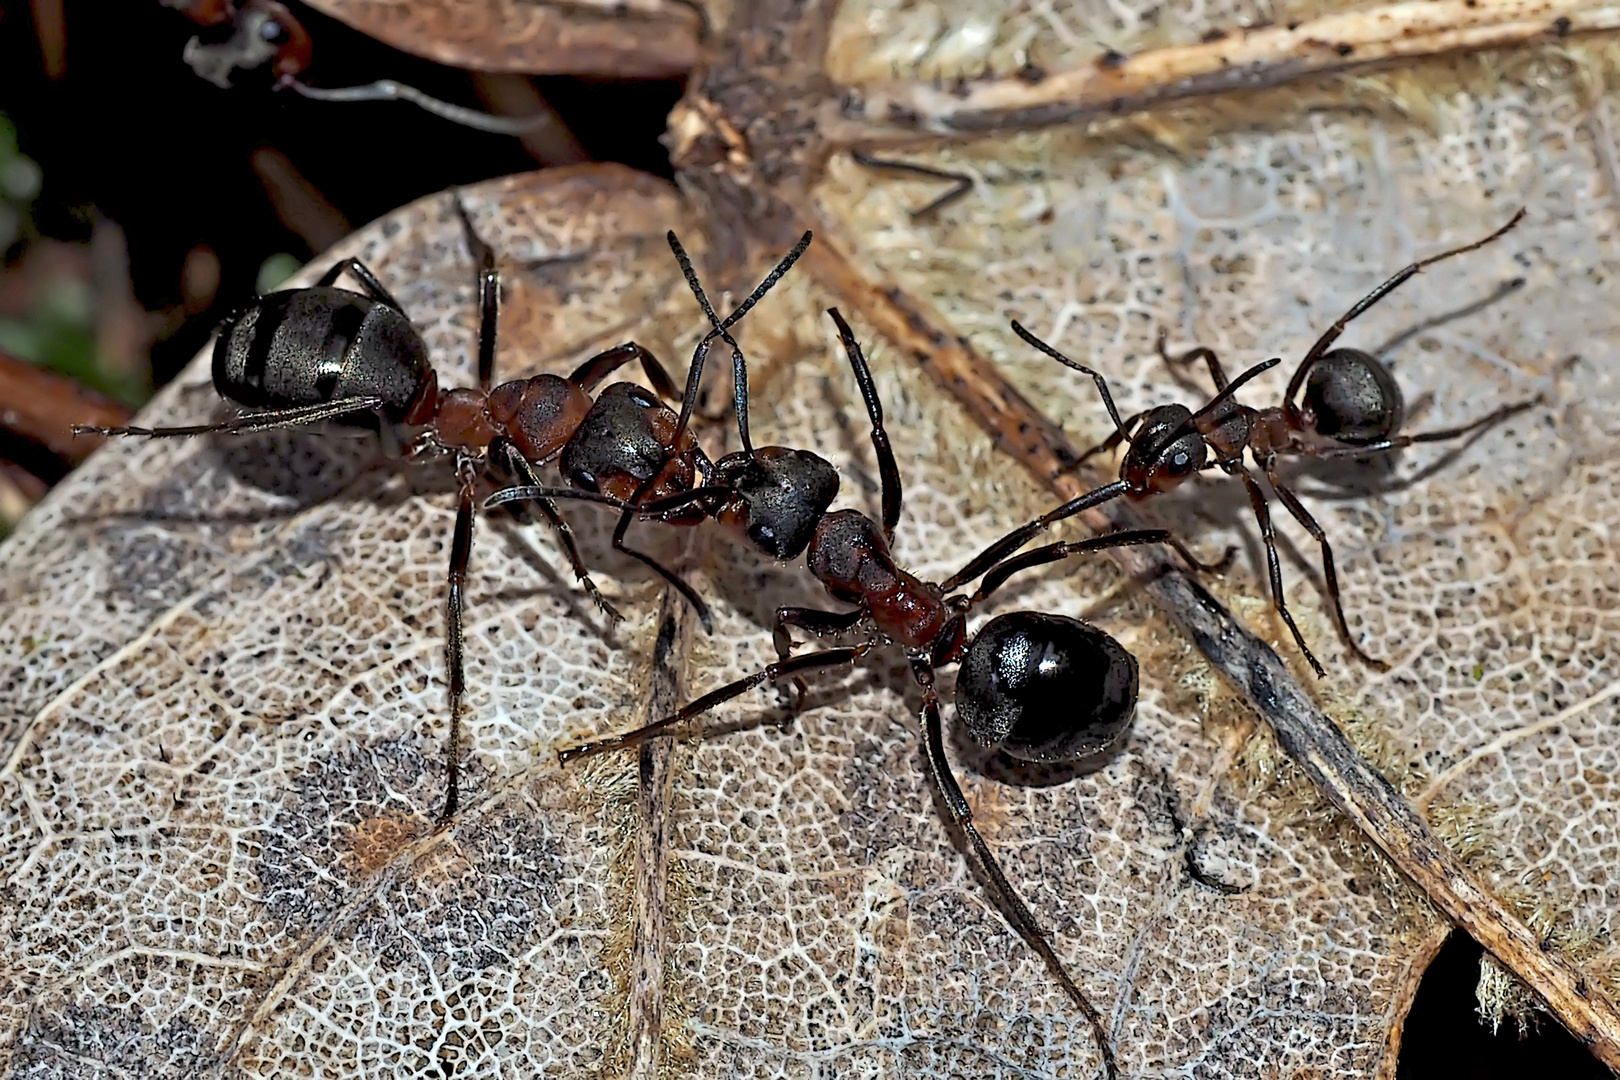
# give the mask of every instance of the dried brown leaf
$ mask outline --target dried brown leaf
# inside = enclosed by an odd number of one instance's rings
[[[432,837],[444,704],[438,604],[452,500],[432,475],[362,471],[366,445],[299,439],[256,444],[120,445],[98,454],[3,550],[6,745],[6,1019],[12,1068],[69,1071],[97,1061],[170,1072],[397,1071],[445,1066],[555,1075],[1095,1074],[1096,1047],[1038,963],[993,909],[938,822],[915,741],[915,697],[895,666],[822,681],[796,729],[736,732],[659,748],[640,791],[629,759],[560,774],[549,751],[715,685],[768,659],[769,611],[817,596],[802,570],[766,566],[705,532],[673,542],[721,615],[711,639],[588,529],[585,550],[633,621],[608,635],[577,596],[546,535],[481,524],[473,571],[469,729],[475,793],[453,832]],[[1523,275],[1526,287],[1482,311],[1417,335],[1391,354],[1428,427],[1540,392],[1552,405],[1504,425],[1412,485],[1363,499],[1308,499],[1335,543],[1354,631],[1396,665],[1381,677],[1349,666],[1322,615],[1307,540],[1285,570],[1292,601],[1333,670],[1311,693],[1560,961],[1609,984],[1614,853],[1614,567],[1603,543],[1617,506],[1613,162],[1607,53],[1598,45],[1404,68],[1385,100],[1423,100],[1421,126],[1396,109],[1325,108],[1322,83],[1083,132],[1010,133],[914,158],[972,175],[975,191],[922,226],[905,215],[938,187],[861,169],[816,138],[835,88],[804,59],[859,34],[759,10],[727,27],[727,46],[675,124],[713,255],[771,247],[808,216],[828,229],[809,264],[746,323],[761,434],[820,451],[841,466],[846,506],[875,502],[859,406],[819,308],[839,298],[900,344],[865,329],[908,486],[899,555],[938,576],[1050,499],[918,372],[940,376],[987,423],[1028,405],[994,383],[999,370],[1081,442],[1103,432],[1092,388],[1012,343],[1009,315],[1106,370],[1126,410],[1187,395],[1151,353],[1154,330],[1219,348],[1232,364],[1302,352],[1316,331],[1401,262],[1477,235],[1526,202],[1532,218],[1498,246],[1427,272],[1366,319],[1355,340],[1373,343]],[[1143,658],[1143,703],[1127,749],[1103,771],[1051,787],[1006,786],[966,765],[964,781],[986,835],[1110,1025],[1126,1075],[1392,1075],[1400,1019],[1445,925],[1191,650],[1106,563],[1035,575],[997,606],[1087,613]],[[510,276],[502,370],[560,367],[627,335],[677,357],[699,328],[659,238],[680,212],[670,191],[611,170],[544,174],[475,189],[467,196]],[[469,379],[471,269],[442,198],[365,229],[333,255],[364,253],[428,332],[453,383]],[[1086,26],[1123,52],[1156,41],[1145,12],[1104,5],[1010,10],[984,35],[925,33],[882,77],[1015,71],[1019,40],[1076,43],[1044,65],[1088,64]],[[1218,486],[1165,509],[1207,549],[1253,537],[1241,496]],[[1261,586],[1242,571],[1213,586],[1251,627],[1276,638]],[[213,400],[200,366],[157,407],[170,418],[207,416]],[[1000,444],[1029,462],[1063,444],[1054,427],[997,426]],[[1285,675],[1270,684],[1290,717],[1314,708]],[[1219,609],[1200,645],[1218,658],[1230,643]],[[720,723],[771,715],[769,699],[738,704]],[[652,641],[665,614],[678,628],[657,663]],[[1440,463],[1440,451],[1404,456],[1404,472]],[[944,7],[914,18],[977,25]],[[1159,14],[1196,40],[1196,19]]]
[[[696,64],[702,16],[697,7],[674,0],[615,0],[611,4],[588,0],[430,0],[312,0],[310,5],[396,48],[442,63],[477,71],[531,74],[571,74],[650,78],[672,77],[686,74]]]

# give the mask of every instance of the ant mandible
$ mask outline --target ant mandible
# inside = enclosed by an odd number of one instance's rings
[[[961,829],[982,866],[1000,906],[1018,932],[1029,941],[1091,1025],[1108,1077],[1118,1075],[1101,1016],[1074,982],[974,824],[972,812],[946,757],[935,673],[945,665],[960,664],[954,699],[959,719],[975,741],[1026,762],[1070,762],[1104,755],[1118,745],[1133,715],[1138,689],[1138,663],[1118,641],[1094,626],[1066,616],[1026,611],[998,615],[972,636],[967,631],[967,616],[1015,573],[1073,556],[1115,547],[1170,541],[1167,530],[1132,530],[1038,548],[978,569],[966,568],[942,583],[926,583],[897,565],[889,548],[901,511],[901,480],[884,430],[881,406],[866,360],[850,328],[836,309],[829,309],[868,408],[882,479],[882,525],[855,509],[826,513],[818,520],[806,554],[808,568],[834,598],[857,606],[844,612],[795,607],[779,608],[773,634],[779,661],[710,692],[671,715],[637,730],[559,751],[561,764],[669,733],[752,688],[800,676],[809,671],[853,665],[886,642],[904,648],[922,695],[921,720],[930,772],[953,825]],[[791,656],[790,627],[818,636],[864,628],[872,635],[862,644]],[[984,580],[970,597],[952,593],[981,574]]]
[[[1334,559],[1325,532],[1277,472],[1277,457],[1360,458],[1422,443],[1451,440],[1488,427],[1542,403],[1541,397],[1502,407],[1470,423],[1418,434],[1397,435],[1406,415],[1402,394],[1389,369],[1369,353],[1349,348],[1327,350],[1350,323],[1423,268],[1490,243],[1517,226],[1526,213],[1522,208],[1509,222],[1486,237],[1408,265],[1358,301],[1316,341],[1292,375],[1281,405],[1258,410],[1242,405],[1231,397],[1243,384],[1282,361],[1274,358],[1254,366],[1229,381],[1214,351],[1201,346],[1174,360],[1164,353],[1162,332],[1157,347],[1168,364],[1206,361],[1217,392],[1198,412],[1176,403],[1151,408],[1122,421],[1103,376],[1064,355],[1013,320],[1012,327],[1021,338],[1053,359],[1094,379],[1116,431],[1066,467],[1072,470],[1091,456],[1127,444],[1117,481],[1083,494],[990,545],[969,567],[981,571],[998,563],[1054,523],[1120,496],[1141,500],[1172,489],[1197,472],[1216,466],[1243,481],[1265,544],[1270,587],[1275,606],[1316,676],[1326,675],[1286,606],[1274,531],[1264,491],[1242,461],[1247,449],[1286,509],[1319,545],[1329,607],[1342,640],[1357,659],[1377,671],[1388,671],[1389,664],[1366,653],[1351,636],[1342,607]]]
[[[447,575],[446,649],[450,707],[445,803],[436,822],[442,826],[454,816],[459,802],[460,713],[465,687],[462,614],[464,584],[470,556],[476,480],[485,469],[535,485],[534,467],[557,457],[572,482],[634,500],[688,489],[715,468],[669,409],[636,383],[614,383],[592,400],[590,393],[615,370],[636,359],[660,394],[674,399],[675,387],[656,356],[632,340],[588,359],[566,378],[546,373],[492,387],[501,284],[492,249],[478,236],[458,195],[451,194],[476,271],[479,313],[478,346],[479,389],[441,390],[424,340],[378,277],[360,259],[348,258],[331,267],[313,287],[287,290],[256,298],[221,322],[214,346],[212,376],[217,393],[249,410],[219,423],[169,428],[74,426],[74,434],[163,437],[259,432],[332,420],[369,427],[425,429],[412,443],[411,456],[428,451],[452,452],[459,493]],[[576,577],[602,611],[614,620],[622,618],[592,582],[566,522],[549,499],[533,500],[554,530]],[[613,546],[654,569],[687,598],[709,627],[708,609],[688,584],[654,559],[625,545],[621,528]],[[808,246],[809,235],[719,327],[719,335],[752,307]],[[361,283],[364,293],[335,286],[345,270]],[[702,364],[712,335],[699,344],[693,368]],[[692,510],[669,509],[666,521]]]

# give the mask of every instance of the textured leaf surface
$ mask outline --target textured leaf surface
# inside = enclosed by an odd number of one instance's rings
[[[656,579],[608,553],[600,515],[574,507],[588,560],[630,621],[610,631],[582,599],[544,532],[486,521],[478,527],[469,610],[469,809],[448,835],[426,831],[442,790],[442,579],[453,507],[445,471],[378,466],[371,441],[310,436],[111,446],[55,495],[3,549],[5,918],[5,1050],[14,1073],[390,1073],[438,1066],[544,1075],[797,1075],[1095,1075],[1096,1047],[1040,965],[996,912],[941,825],[923,772],[902,658],[813,682],[811,707],[787,733],[766,727],[661,747],[642,792],[630,755],[562,773],[550,753],[583,735],[640,723],[653,698],[694,696],[769,659],[769,614],[778,603],[820,601],[802,569],[769,566],[705,529],[668,542],[720,616],[710,639],[680,611],[660,653]],[[1174,117],[1127,141],[1066,131],[998,138],[916,159],[973,174],[975,191],[921,228],[905,216],[938,188],[832,160],[815,197],[868,271],[932,302],[1082,443],[1105,432],[1093,387],[1013,344],[1009,315],[1110,375],[1123,411],[1190,397],[1151,352],[1155,330],[1218,348],[1231,366],[1302,353],[1319,329],[1404,261],[1480,235],[1526,203],[1531,218],[1499,245],[1428,271],[1365,319],[1347,343],[1372,345],[1523,275],[1526,286],[1489,307],[1414,336],[1389,352],[1424,429],[1540,393],[1549,401],[1442,463],[1443,448],[1402,455],[1400,473],[1434,473],[1374,497],[1306,499],[1334,541],[1353,629],[1395,668],[1382,677],[1348,665],[1322,615],[1308,537],[1283,570],[1296,611],[1332,669],[1322,698],[1488,877],[1603,979],[1614,898],[1614,566],[1605,545],[1616,520],[1615,177],[1601,52],[1527,56],[1484,79],[1465,64],[1329,90],[1411,110],[1300,109],[1296,90]],[[1354,834],[1339,829],[1197,659],[1104,563],[1032,575],[986,612],[1030,607],[1096,618],[1143,659],[1143,701],[1126,750],[1102,771],[1049,784],[1011,783],[964,746],[954,748],[982,830],[1106,1019],[1129,1076],[1389,1075],[1390,1041],[1443,925]],[[668,188],[609,170],[551,173],[473,188],[466,198],[508,275],[500,370],[558,370],[626,336],[682,359],[700,325],[661,239],[672,224],[701,239]],[[1050,501],[904,359],[857,325],[873,359],[908,491],[899,556],[935,578]],[[798,272],[744,324],[754,372],[756,438],[817,449],[841,468],[844,506],[877,503],[860,405],[809,275]],[[444,198],[402,209],[332,252],[367,258],[425,330],[447,382],[470,381],[471,267]],[[975,51],[932,34],[873,68],[833,52],[840,78],[949,74],[1022,64],[1015,39],[1061,20],[1080,45],[1041,64],[1079,63],[1093,21],[1124,51],[1152,28],[1100,9],[1009,13]],[[1230,539],[1246,546],[1221,595],[1273,637],[1245,499],[1215,484],[1162,509],[1208,552]],[[168,420],[216,414],[203,365],[154,406]],[[762,694],[718,715],[718,726],[779,716]]]
[[[438,62],[477,71],[534,74],[575,74],[654,78],[684,75],[696,62],[701,18],[696,8],[669,0],[640,0],[539,2],[534,0],[415,0],[403,4],[391,0],[316,0],[310,5],[392,46]]]

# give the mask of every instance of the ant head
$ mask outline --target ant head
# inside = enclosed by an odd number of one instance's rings
[[[716,518],[762,553],[779,560],[794,559],[808,546],[817,526],[839,490],[838,473],[828,462],[813,453],[784,447],[760,447],[751,455],[745,452],[729,455],[715,464],[720,483],[733,493]]]
[[[1109,634],[1074,618],[1031,612],[1015,612],[996,617],[979,632],[961,660],[955,693],[957,713],[973,739],[1019,760],[1042,763],[1074,761],[1106,751],[1118,742],[1131,721],[1138,694],[1137,660]]]
[[[1404,419],[1404,402],[1400,389],[1389,369],[1370,354],[1355,349],[1336,349],[1321,357],[1308,372],[1304,385],[1302,402],[1297,412],[1297,423],[1303,430],[1351,445],[1366,445],[1390,438],[1400,427]]]
[[[1121,467],[1121,476],[1132,495],[1145,495],[1170,490],[1203,467],[1207,459],[1207,447],[1204,437],[1188,422],[1192,416],[1190,409],[1178,404],[1158,406],[1146,414]]]

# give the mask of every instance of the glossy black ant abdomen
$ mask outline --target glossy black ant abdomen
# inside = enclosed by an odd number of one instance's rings
[[[783,561],[792,560],[805,550],[816,528],[840,490],[839,476],[831,463],[811,452],[785,447],[769,446],[756,449],[754,453],[740,452],[726,456],[715,464],[715,482],[731,493],[714,517],[743,541],[772,558]]]
[[[329,285],[275,292],[258,298],[226,318],[219,327],[212,355],[213,383],[222,396],[249,407],[286,409],[324,404],[343,399],[377,398],[377,410],[391,423],[408,422],[414,409],[434,402],[436,381],[427,344],[396,302],[362,263],[349,260],[335,269],[348,269],[367,286],[368,295]],[[334,418],[351,424],[375,421],[372,413],[352,413]]]
[[[979,630],[960,661],[954,698],[959,720],[976,742],[1022,761],[1047,764],[1083,760],[1114,750],[1131,724],[1138,695],[1138,663],[1115,638],[1081,620],[1061,615],[1022,611],[999,615]]]
[[[1309,370],[1304,381],[1301,404],[1295,408],[1295,424],[1300,431],[1350,445],[1366,445],[1389,439],[1399,431],[1405,419],[1404,397],[1392,373],[1381,361],[1361,350],[1342,348],[1325,353]]]

